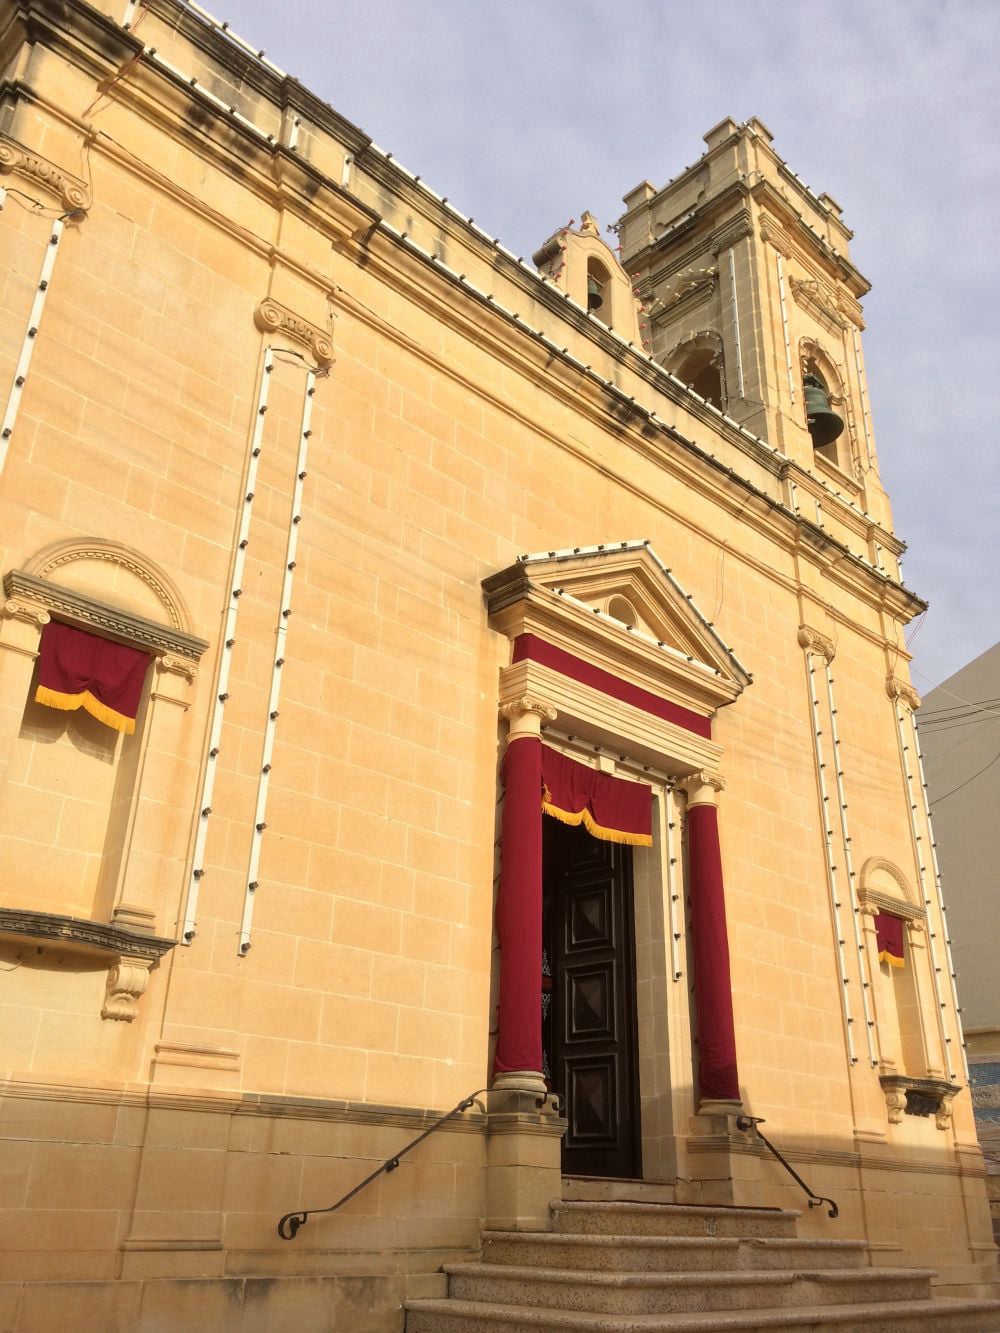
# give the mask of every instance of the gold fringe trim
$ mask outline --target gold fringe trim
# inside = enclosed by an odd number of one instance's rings
[[[652,846],[653,840],[651,835],[633,833],[604,827],[597,823],[588,808],[576,813],[563,810],[543,799],[542,804],[542,812],[572,827],[583,824],[591,835],[601,840],[627,845]]]
[[[905,960],[888,952],[887,950],[883,950],[878,955],[879,961],[887,963],[891,966],[900,968],[905,966]]]
[[[134,735],[135,727],[135,719],[118,712],[100,701],[89,690],[76,694],[70,694],[54,690],[40,684],[36,689],[35,701],[49,707],[64,711],[75,711],[81,707],[98,721],[120,732]]]

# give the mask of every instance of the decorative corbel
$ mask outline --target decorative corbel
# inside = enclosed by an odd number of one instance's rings
[[[893,702],[899,701],[909,707],[912,711],[916,711],[921,705],[921,698],[913,686],[890,673],[886,680],[886,693]]]
[[[148,985],[151,961],[132,958],[126,960],[121,959],[110,967],[108,975],[104,1003],[101,1012],[101,1018],[130,1022],[136,1017],[138,1002]]]
[[[87,184],[65,172],[46,159],[6,136],[0,136],[0,173],[18,175],[35,187],[44,191],[54,198],[67,213],[86,210],[90,203],[90,193]]]

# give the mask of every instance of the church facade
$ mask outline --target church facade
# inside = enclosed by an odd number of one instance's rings
[[[198,6],[175,0],[18,0],[2,9],[0,129],[0,574],[0,986],[4,1202],[0,1322],[5,1327],[402,1327],[402,1302],[441,1291],[440,1265],[475,1252],[482,1227],[541,1231],[566,1177],[665,1184],[679,1203],[803,1207],[802,1236],[864,1239],[871,1266],[933,1266],[951,1293],[985,1294],[996,1270],[941,888],[923,786],[903,628],[924,605],[905,585],[876,451],[862,355],[864,278],[853,265],[840,205],[802,185],[759,120],[714,126],[698,161],[662,189],[645,182],[629,193],[613,247],[590,214],[519,258]],[[336,1212],[329,1207],[457,1106],[461,1109]],[[814,1210],[753,1128],[757,1121],[825,1205]]]

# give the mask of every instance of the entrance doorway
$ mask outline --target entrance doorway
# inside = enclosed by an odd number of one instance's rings
[[[568,1124],[562,1152],[563,1170],[568,1174],[635,1179],[641,1177],[632,860],[632,847],[593,838],[586,830],[543,817],[543,1071],[551,1089],[561,1097]]]

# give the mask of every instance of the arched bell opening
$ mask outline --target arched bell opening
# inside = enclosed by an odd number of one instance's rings
[[[608,325],[612,325],[612,303],[611,276],[608,270],[597,257],[592,256],[587,259],[587,310]]]
[[[717,340],[707,335],[700,335],[676,348],[667,361],[667,369],[695,392],[722,412],[726,406],[726,395],[722,349]]]

